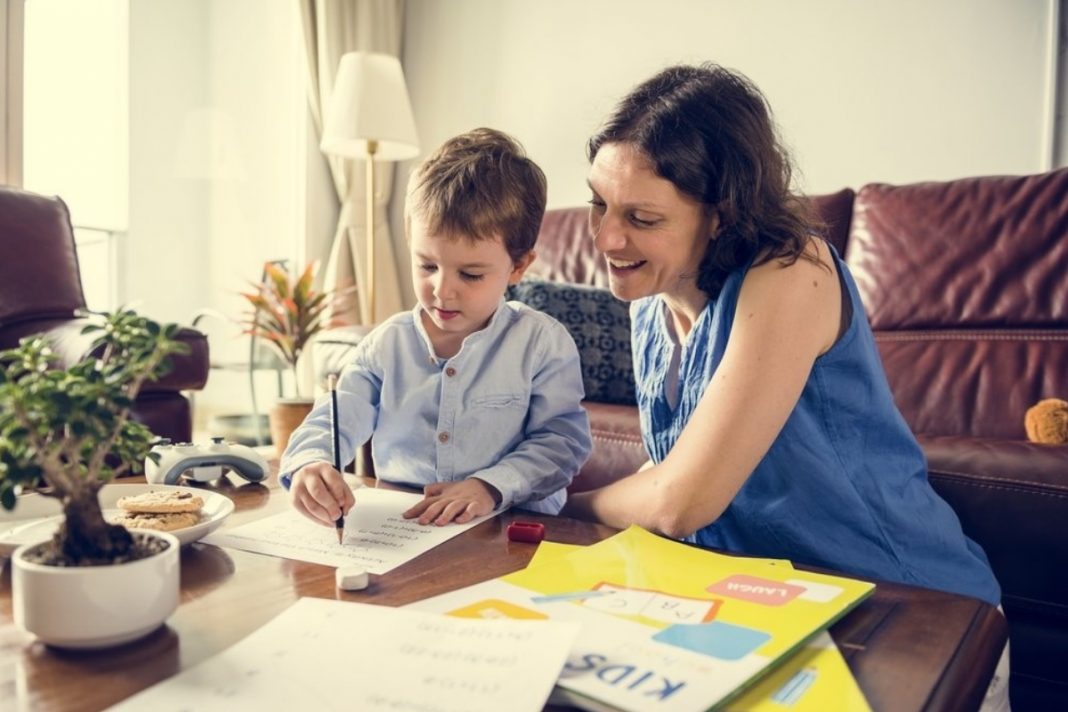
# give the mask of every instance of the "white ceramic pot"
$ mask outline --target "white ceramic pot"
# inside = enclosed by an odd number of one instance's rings
[[[114,565],[79,567],[61,567],[38,564],[25,560],[22,554],[38,544],[28,544],[17,548],[12,557],[13,570],[12,585],[14,622],[46,644],[67,648],[102,648],[131,641],[155,630],[173,613],[178,604],[180,583],[179,543],[175,536],[165,532],[143,531],[144,535],[162,538],[170,544],[165,550],[145,559]]]

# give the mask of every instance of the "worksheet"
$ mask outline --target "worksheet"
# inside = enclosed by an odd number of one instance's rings
[[[315,524],[293,509],[234,528],[223,528],[202,539],[206,543],[330,566],[356,565],[372,574],[384,574],[457,535],[492,517],[495,513],[477,518],[466,524],[451,523],[445,526],[421,525],[414,520],[405,520],[401,514],[424,498],[421,494],[370,488],[355,489],[356,503],[346,518],[342,543],[338,544],[336,530]]]
[[[246,709],[267,710],[358,710],[370,712],[497,712],[507,710],[535,712],[543,708],[578,633],[578,625],[567,622],[463,619],[359,603],[302,598],[280,615],[232,647],[110,709],[118,711],[180,712]]]

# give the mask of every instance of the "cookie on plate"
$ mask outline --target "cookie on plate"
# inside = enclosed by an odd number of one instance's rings
[[[198,512],[174,512],[172,513],[128,513],[123,516],[115,517],[111,522],[133,529],[149,529],[161,531],[173,531],[195,525],[201,520]]]
[[[186,491],[172,490],[163,490],[159,491],[152,491],[134,496],[126,496],[118,499],[117,506],[129,513],[144,513],[159,514],[184,512],[189,513],[199,512],[203,505],[203,499]]]

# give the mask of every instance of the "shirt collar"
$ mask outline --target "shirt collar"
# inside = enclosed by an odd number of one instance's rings
[[[502,296],[494,313],[486,327],[465,337],[457,354],[451,358],[455,359],[460,356],[468,345],[476,343],[488,333],[495,333],[499,330],[502,320],[506,318],[504,314],[508,311],[505,307],[506,299]],[[425,312],[420,303],[417,302],[412,311],[414,325],[417,333],[422,340],[429,356],[433,362],[438,363],[452,359],[443,359],[437,356],[434,350],[432,342],[425,328],[422,317]]]

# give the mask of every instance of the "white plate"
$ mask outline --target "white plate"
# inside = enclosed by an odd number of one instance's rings
[[[123,513],[117,506],[118,499],[125,496],[133,496],[152,491],[183,491],[198,496],[204,500],[200,521],[195,525],[171,531],[183,546],[198,540],[218,528],[234,510],[234,503],[227,496],[203,489],[168,485],[124,484],[107,484],[99,491],[99,498],[106,520]],[[61,519],[61,507],[57,500],[37,494],[29,494],[18,498],[15,510],[9,511],[0,509],[0,545],[18,545],[48,540],[55,532]]]

